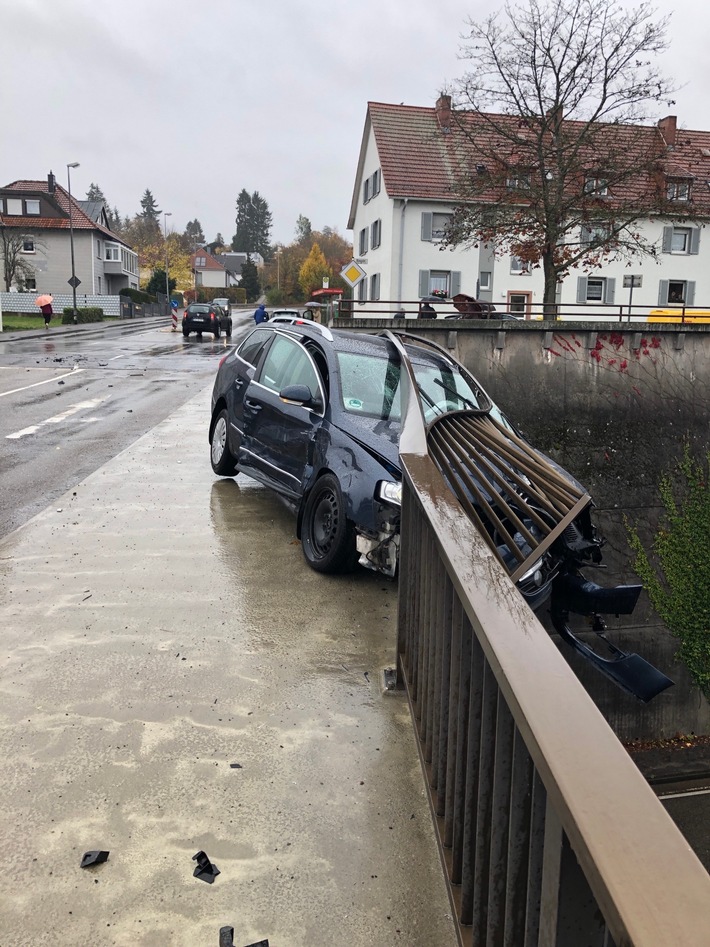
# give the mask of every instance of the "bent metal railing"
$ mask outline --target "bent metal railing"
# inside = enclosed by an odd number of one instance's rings
[[[461,944],[515,947],[669,947],[706,947],[710,940],[710,878],[554,644],[454,496],[428,453],[424,422],[408,364],[403,360],[403,422],[400,446],[403,474],[402,536],[398,625],[398,677],[408,693]]]

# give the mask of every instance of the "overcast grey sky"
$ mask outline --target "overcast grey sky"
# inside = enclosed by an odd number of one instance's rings
[[[51,168],[65,187],[68,162],[79,161],[81,166],[72,172],[72,193],[81,198],[94,181],[123,216],[137,213],[143,192],[150,187],[162,211],[172,211],[168,228],[181,231],[188,220],[198,217],[209,240],[219,232],[229,241],[234,233],[235,201],[240,190],[259,191],[273,212],[273,241],[292,242],[298,214],[307,216],[316,230],[329,225],[351,240],[346,224],[368,100],[432,107],[442,86],[458,77],[469,64],[457,58],[467,16],[479,21],[502,4],[479,0],[171,0],[0,0],[0,185],[19,179],[43,179]],[[710,128],[708,111],[710,6],[700,0],[687,0],[675,10],[670,27],[671,49],[662,67],[684,86],[676,96],[679,123],[688,128]],[[671,12],[672,0],[662,0],[658,12]]]

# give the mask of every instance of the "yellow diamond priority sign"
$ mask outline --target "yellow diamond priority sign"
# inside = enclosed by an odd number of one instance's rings
[[[341,270],[340,275],[353,289],[360,281],[366,277],[366,273],[362,267],[354,259]]]

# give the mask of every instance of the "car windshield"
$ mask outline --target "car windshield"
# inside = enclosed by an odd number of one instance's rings
[[[378,419],[399,421],[401,417],[400,384],[400,363],[398,359],[351,352],[338,352],[342,405],[345,411]],[[474,391],[463,376],[443,363],[435,364],[412,360],[413,367],[425,416],[429,420],[434,416],[448,411],[465,409],[490,410],[490,401],[479,392]]]

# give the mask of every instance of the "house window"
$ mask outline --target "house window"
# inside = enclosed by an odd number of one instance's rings
[[[25,200],[26,215],[40,215],[40,200]]]
[[[425,297],[433,294],[445,298],[450,298],[461,292],[461,271],[419,270],[419,297]]]
[[[120,253],[120,249],[119,245],[106,243],[105,246],[105,256],[104,258],[106,261],[119,262],[121,258]]]
[[[368,252],[368,228],[364,228],[360,231],[359,238],[359,253],[361,256]]]
[[[373,172],[372,179],[372,195],[373,197],[380,193],[381,185],[381,170],[379,169]]]
[[[685,304],[687,300],[687,281],[668,281],[668,287],[667,302],[670,304]]]
[[[23,253],[35,253],[35,242],[33,236],[25,236],[23,239]]]
[[[586,301],[591,302],[604,302],[605,278],[589,278],[587,281]]]
[[[508,177],[506,183],[507,188],[521,190],[530,190],[530,174],[516,171],[511,173]]]
[[[374,301],[379,300],[380,296],[380,274],[373,274],[370,278],[370,300]]]
[[[36,286],[36,278],[32,277],[26,277],[24,280],[24,285],[25,291],[35,291],[37,287]]]
[[[518,275],[524,274],[529,272],[529,266],[526,262],[515,256],[511,256],[510,269],[511,274]]]
[[[528,315],[531,302],[532,294],[528,292],[516,293],[510,291],[507,295],[507,306],[510,313],[521,315]]]
[[[371,233],[370,238],[371,248],[374,249],[380,246],[381,242],[381,220],[379,219],[372,223],[371,228]]]
[[[663,228],[662,245],[662,252],[684,255],[696,255],[699,253],[700,231],[700,227],[678,227],[668,226]]]
[[[10,215],[23,216],[23,204],[22,199],[12,198],[6,198],[6,214]]]
[[[610,304],[614,302],[615,294],[615,284],[616,280],[613,278],[589,277],[579,277],[577,287],[577,304],[593,303]]]
[[[492,275],[490,271],[481,271],[479,279],[479,290],[490,290],[492,285],[491,276]]]
[[[688,253],[690,245],[690,228],[674,228],[671,237],[671,253],[677,253],[684,254]]]
[[[204,256],[199,256],[195,258],[195,266],[200,267],[204,267],[206,264],[206,257]]]
[[[669,180],[667,183],[667,199],[670,201],[686,201],[690,200],[690,191],[691,185],[689,180]]]
[[[599,197],[607,196],[608,192],[608,183],[607,179],[593,175],[589,175],[585,178],[584,187],[584,195]]]
[[[432,213],[432,234],[431,239],[435,241],[440,241],[445,239],[452,220],[452,214],[448,213]]]
[[[582,226],[581,230],[580,241],[581,245],[588,245],[599,246],[609,241],[611,235],[609,225],[603,224],[588,224]]]
[[[450,228],[453,214],[449,213],[441,213],[423,212],[421,216],[421,240],[429,242],[441,241],[445,239]]]
[[[371,197],[371,191],[370,193],[371,185],[371,178],[369,177],[363,182],[363,203],[368,203]]]
[[[96,244],[96,254],[98,259],[101,259],[101,241],[97,239]]]

